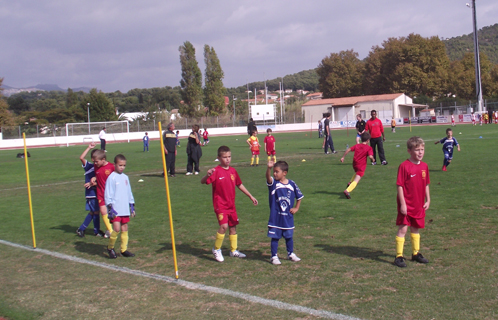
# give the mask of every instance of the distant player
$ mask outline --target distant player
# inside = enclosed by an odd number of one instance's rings
[[[344,156],[339,161],[344,162],[345,157],[350,151],[354,152],[353,163],[353,168],[355,173],[348,184],[346,190],[343,191],[347,199],[351,199],[350,192],[352,192],[355,188],[363,176],[366,169],[367,163],[367,157],[372,161],[374,160],[373,155],[373,151],[370,145],[368,145],[370,139],[370,135],[367,131],[362,133],[361,138],[362,143],[354,145],[346,150]]]
[[[238,241],[236,229],[239,222],[235,205],[235,186],[252,200],[253,205],[257,205],[258,201],[254,198],[244,186],[236,170],[230,166],[231,158],[231,152],[229,147],[225,146],[218,147],[218,155],[219,165],[208,170],[206,175],[201,180],[201,184],[212,184],[212,196],[214,209],[219,225],[214,246],[212,252],[217,262],[223,262],[224,260],[221,249],[227,228],[229,231],[230,249],[230,257],[246,258],[246,255],[238,251]]]
[[[209,142],[209,137],[208,139],[209,132],[208,134],[207,128],[204,128],[203,137],[203,145],[207,145]]]
[[[361,143],[361,135],[364,131],[365,133],[366,122],[362,119],[361,114],[358,114],[357,116],[356,129],[357,130],[356,141],[357,144]]]
[[[179,132],[179,131],[178,129],[175,134],[176,138],[176,144],[179,148],[180,145]]]
[[[323,126],[321,121],[318,121],[318,132],[319,138],[322,138],[323,136]]]
[[[107,208],[105,204],[104,194],[105,190],[106,181],[110,174],[115,170],[114,165],[106,160],[106,156],[104,150],[97,150],[93,155],[92,160],[94,163],[95,172],[95,176],[92,180],[92,184],[96,182],[97,188],[97,199],[101,215],[107,229],[105,233],[105,238],[109,238],[112,231],[112,227],[109,221],[108,217]]]
[[[145,136],[143,138],[143,144],[144,148],[143,150],[145,153],[146,149],[148,153],[149,149],[149,137],[147,132],[145,132]]]
[[[451,123],[452,127],[456,126],[455,121],[454,115],[452,113],[451,118]]]
[[[104,128],[99,132],[99,138],[101,142],[101,150],[104,150],[106,153],[106,127],[102,127]]]
[[[471,116],[472,123],[475,127],[476,123],[476,116],[472,111]]]
[[[396,119],[395,121],[394,116],[391,121],[391,128],[393,133],[397,132],[396,131]]]
[[[94,164],[90,162],[88,162],[85,158],[88,152],[95,147],[95,143],[92,142],[85,150],[80,156],[80,160],[83,168],[85,172],[85,185],[86,211],[89,211],[82,224],[77,230],[76,232],[79,237],[85,237],[85,231],[89,224],[93,222],[95,236],[104,236],[104,233],[100,229],[100,224],[99,207],[98,202],[96,196],[96,185],[91,183],[92,178],[95,177]],[[94,149],[91,153],[92,157],[96,150]]]
[[[260,151],[259,149],[261,146],[257,137],[257,133],[259,133],[255,130],[251,133],[251,137],[246,141],[248,144],[250,148],[252,154],[251,161],[250,165],[252,166],[256,165],[257,167],[259,164],[259,157]]]
[[[457,141],[453,136],[453,134],[451,128],[447,128],[446,131],[447,137],[435,142],[435,144],[441,143],[443,146],[444,160],[443,164],[442,171],[447,171],[447,168],[450,164],[452,160],[454,147],[457,146],[458,151],[460,151],[460,146]]]
[[[276,152],[275,148],[276,144],[275,143],[275,139],[273,135],[272,136],[272,131],[269,127],[267,130],[267,135],[264,139],[265,148],[265,152],[267,153],[268,158],[268,162],[270,161],[272,156],[273,156],[273,161],[276,162]]]
[[[107,249],[110,258],[113,259],[118,258],[114,248],[119,233],[121,233],[121,248],[120,252],[123,257],[134,257],[135,255],[128,251],[128,244],[129,240],[128,233],[128,223],[131,217],[135,216],[134,200],[129,179],[127,175],[123,173],[126,166],[126,159],[123,154],[118,154],[114,159],[115,171],[111,173],[106,182],[105,193],[105,202],[108,209],[108,215],[113,226],[113,230],[110,237]]]
[[[287,179],[287,175],[289,166],[286,161],[281,161],[275,162],[269,161],[267,165],[266,176],[267,184],[269,192],[269,197],[270,215],[268,225],[268,235],[271,239],[271,257],[270,262],[274,265],[281,265],[278,255],[278,245],[279,239],[283,237],[286,242],[287,256],[290,261],[296,262],[302,260],[294,253],[293,238],[293,232],[295,227],[294,222],[294,215],[298,212],[302,198],[304,197],[296,183],[294,181]],[[273,176],[271,171],[273,167]]]
[[[396,238],[396,257],[393,263],[399,267],[407,267],[403,253],[406,231],[410,227],[412,250],[412,260],[424,264],[430,262],[420,252],[420,235],[419,230],[425,228],[425,212],[429,209],[430,201],[429,183],[430,185],[429,170],[427,164],[422,161],[425,149],[425,142],[419,137],[412,137],[407,142],[408,153],[410,154],[410,158],[401,163],[398,169],[397,182],[397,205],[398,211],[396,223],[398,227]]]

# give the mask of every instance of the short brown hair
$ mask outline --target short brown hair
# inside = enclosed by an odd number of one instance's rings
[[[220,146],[218,149],[218,157],[221,157],[222,155],[223,154],[231,151],[229,147],[227,146]]]
[[[285,161],[278,161],[274,164],[274,168],[276,167],[281,169],[284,172],[288,172],[289,168],[288,163]]]
[[[92,156],[92,159],[101,160],[106,159],[106,154],[104,150],[95,150],[95,151]]]
[[[411,150],[419,146],[424,146],[425,144],[424,140],[421,138],[417,136],[416,136],[409,138],[407,142],[407,147],[410,151]]]
[[[361,141],[364,142],[368,141],[371,137],[370,133],[366,131],[362,133],[361,136]]]
[[[114,161],[115,165],[118,161],[126,161],[126,159],[124,155],[120,154],[119,154],[115,156]]]

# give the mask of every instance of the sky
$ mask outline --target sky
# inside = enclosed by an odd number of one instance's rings
[[[84,87],[96,88],[104,92],[126,91],[136,88],[178,86],[181,76],[178,48],[188,40],[196,47],[196,58],[204,75],[203,48],[205,44],[214,47],[225,75],[223,80],[225,87],[237,87],[247,83],[280,77],[317,67],[323,58],[333,53],[353,49],[363,60],[373,47],[392,37],[400,37],[415,33],[426,37],[435,36],[450,38],[473,32],[472,10],[466,6],[466,0],[409,1],[405,0],[350,0],[346,1],[324,0],[305,1],[285,0],[224,0],[196,1],[191,0],[141,1],[72,0],[56,1],[0,0],[0,78],[4,78],[3,84],[16,88],[23,88],[40,84],[58,84],[62,89]],[[476,0],[478,29],[498,23],[498,0]]]

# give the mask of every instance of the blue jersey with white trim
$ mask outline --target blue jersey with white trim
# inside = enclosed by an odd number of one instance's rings
[[[456,138],[453,137],[451,138],[446,137],[438,141],[444,146],[442,147],[443,151],[447,151],[452,154],[454,146],[458,146],[458,142],[457,142]]]
[[[85,172],[85,183],[88,183],[94,176],[95,178],[94,164],[87,161],[86,161],[85,165],[82,166]],[[90,188],[89,189],[85,188],[85,197],[88,198],[96,198],[96,186],[94,186]]]
[[[268,227],[272,227],[282,229],[294,229],[294,215],[290,213],[290,209],[294,207],[295,200],[300,200],[304,197],[298,186],[292,180],[288,180],[288,184],[284,184],[279,181],[276,181],[272,176],[272,183],[267,183],[269,191],[270,216],[269,218]]]

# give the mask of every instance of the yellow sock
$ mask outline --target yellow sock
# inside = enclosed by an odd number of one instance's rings
[[[355,175],[354,173],[351,179],[350,182],[351,184],[354,180],[356,176],[356,172]]]
[[[253,165],[254,163],[254,157],[251,158],[251,163],[249,164]]]
[[[128,231],[124,231],[122,232],[121,233],[121,252],[123,252],[127,251],[128,243],[129,239],[128,235]]]
[[[109,219],[108,218],[107,214],[102,216],[103,221],[108,231],[112,232],[113,230],[112,226]]]
[[[353,181],[346,190],[349,192],[352,192],[355,188],[357,186],[357,182]]]
[[[268,156],[268,162],[272,161],[271,160],[271,156]]]
[[[217,233],[216,236],[215,246],[214,246],[216,250],[220,249],[222,245],[225,235],[226,234],[221,234]]]
[[[256,165],[259,165],[259,157],[256,157]]]
[[[405,239],[404,237],[400,237],[396,236],[396,257],[402,257],[403,255],[403,250]]]
[[[415,255],[419,252],[420,248],[420,234],[417,234],[411,233],[412,252],[413,255]]]
[[[108,249],[113,249],[117,240],[117,239],[119,232],[117,232],[113,230],[111,233],[109,240],[108,247]]]
[[[229,235],[230,244],[231,248],[232,253],[233,252],[237,250],[237,234],[233,235]]]
[[[277,162],[276,155],[274,155],[273,158],[274,158],[274,162]]]

